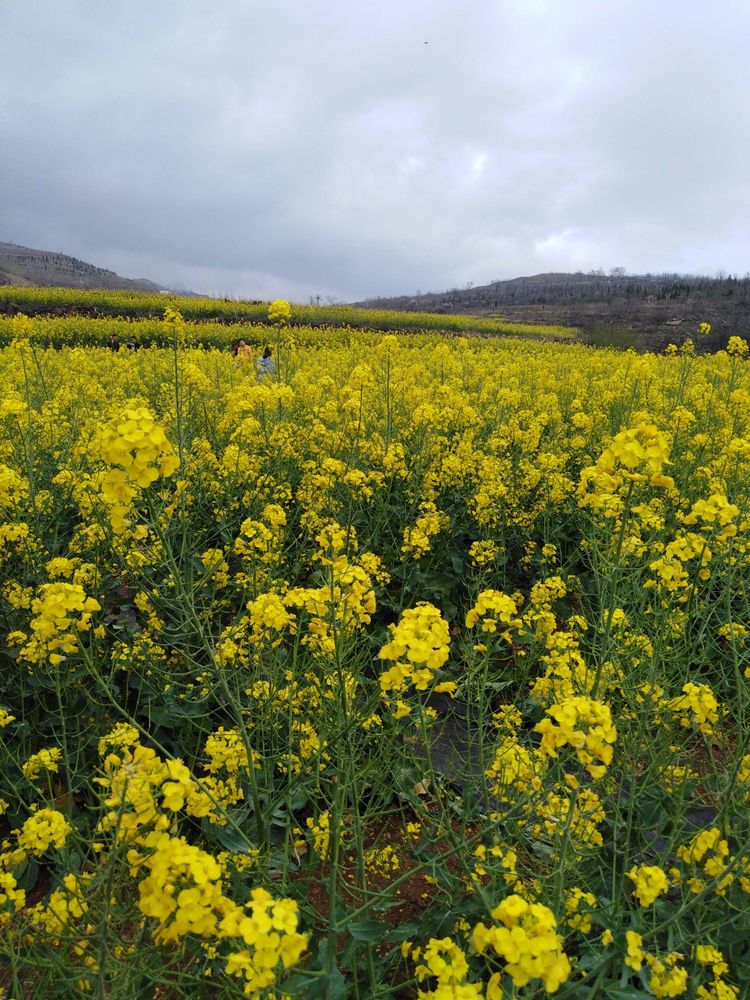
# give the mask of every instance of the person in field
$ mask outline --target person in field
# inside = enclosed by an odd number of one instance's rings
[[[252,362],[253,358],[253,353],[251,347],[246,343],[244,339],[240,339],[237,345],[235,356],[242,359],[246,362]]]
[[[256,366],[259,375],[263,376],[272,374],[275,370],[275,363],[272,357],[272,349],[267,345],[264,350],[263,354],[258,360]]]

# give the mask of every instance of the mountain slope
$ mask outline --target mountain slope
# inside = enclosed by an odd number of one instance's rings
[[[750,326],[750,273],[740,277],[723,275],[715,277],[673,274],[626,275],[620,268],[611,273],[550,273],[493,282],[482,286],[468,285],[443,292],[366,300],[356,305],[397,310],[501,316],[510,320],[576,326],[590,332],[615,328],[639,334],[670,335],[670,331],[687,336],[702,322],[711,322],[717,334],[726,335],[737,333],[747,337]]]
[[[164,287],[146,279],[132,279],[124,278],[112,271],[100,268],[65,254],[33,249],[6,242],[0,242],[0,284],[69,287],[88,289],[98,288],[127,290],[158,291]]]

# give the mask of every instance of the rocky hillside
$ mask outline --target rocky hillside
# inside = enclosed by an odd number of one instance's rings
[[[743,276],[720,275],[715,277],[673,274],[627,275],[619,268],[608,274],[601,271],[585,273],[550,273],[499,281],[477,287],[470,283],[444,292],[368,300],[357,305],[412,311],[500,316],[515,321],[572,325],[608,341],[615,333],[632,334],[636,343],[680,340],[692,334],[701,322],[711,323],[717,337],[724,338],[735,333],[746,337],[750,331],[750,273]]]
[[[65,254],[33,249],[10,243],[0,242],[0,284],[66,287],[155,291],[159,291],[164,287],[146,279],[132,279],[124,278],[112,271],[100,268]]]

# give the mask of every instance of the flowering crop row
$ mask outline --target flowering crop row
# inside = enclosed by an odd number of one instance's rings
[[[122,347],[136,339],[141,346],[168,347],[171,343],[172,331],[159,319],[109,318],[105,320],[81,316],[51,317],[42,315],[26,318],[26,335],[38,345],[55,347],[68,346],[90,347],[109,346],[114,335]],[[249,344],[262,349],[267,344],[274,346],[278,336],[278,326],[260,322],[229,323],[213,321],[190,322],[183,327],[187,346],[226,349],[241,338]],[[376,346],[383,334],[377,329],[346,325],[333,326],[322,332],[319,326],[298,323],[293,326],[295,344],[299,347],[320,345],[322,335],[328,345],[347,346],[354,340],[369,347]],[[550,336],[550,332],[537,328],[510,327],[504,330],[492,329],[481,336],[510,335],[528,337]],[[14,318],[0,316],[0,345],[9,345],[17,335]],[[407,333],[402,335],[406,344],[432,342],[443,339],[445,334],[434,332]],[[554,335],[561,338],[564,331]]]
[[[41,314],[62,310],[114,317],[160,318],[166,304],[178,310],[187,319],[195,321],[217,320],[234,323],[267,323],[269,303],[265,302],[240,301],[171,295],[157,293],[36,287],[0,286],[0,312],[15,312],[20,309],[29,314]],[[365,309],[341,304],[325,306],[321,305],[295,306],[292,321],[295,325],[344,327],[406,332],[412,330],[455,332],[474,332],[486,335],[520,335],[574,339],[577,331],[573,328],[556,325],[535,324],[510,321],[496,318],[376,309]]]
[[[40,344],[45,324],[102,323],[85,335],[102,344],[113,320],[16,320],[0,359],[0,657],[0,970],[15,995],[151,996],[166,984],[183,996],[506,998],[512,996],[741,998],[750,990],[750,697],[750,372],[745,341],[733,337],[726,352],[695,357],[688,347],[661,357],[518,340],[274,329],[274,371],[261,374],[240,355],[189,346],[204,336],[172,310],[154,331],[172,348],[133,352]]]

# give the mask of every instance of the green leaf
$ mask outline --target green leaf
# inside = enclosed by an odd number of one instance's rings
[[[408,922],[398,926],[390,932],[388,936],[390,940],[394,942],[408,940],[419,934],[420,930],[420,925],[415,922]]]
[[[211,842],[218,843],[228,851],[247,852],[248,846],[252,846],[253,841],[251,836],[244,837],[242,833],[233,826],[223,826],[211,823],[208,819],[204,818],[201,822],[201,827],[205,835]],[[240,827],[242,822],[238,820]]]
[[[512,679],[508,679],[503,681],[491,680],[485,681],[484,686],[486,690],[497,692],[505,689],[516,682]]]
[[[318,980],[322,992],[320,993],[328,1000],[347,1000],[348,994],[347,984],[341,972],[336,968],[333,973]]]
[[[347,1000],[346,982],[338,969],[329,976],[305,976],[304,974],[292,976],[285,985],[293,995],[303,997],[307,1000],[323,1000],[328,997],[332,1000]]]
[[[607,987],[607,997],[611,1000],[643,1000],[643,998],[650,997],[650,994],[633,986],[626,986],[622,987]]]
[[[27,861],[26,867],[21,876],[17,876],[17,887],[26,891],[33,889],[37,881],[39,873],[39,864],[32,858]]]
[[[346,929],[352,937],[359,941],[366,942],[373,942],[381,940],[389,930],[389,925],[371,918],[366,918],[361,920],[352,922],[345,925]]]

